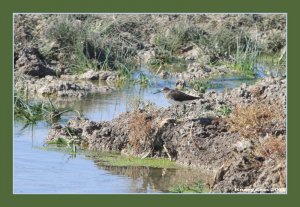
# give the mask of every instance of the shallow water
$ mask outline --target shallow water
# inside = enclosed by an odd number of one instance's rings
[[[234,76],[232,77],[218,78],[210,82],[213,86],[213,88],[207,90],[216,90],[214,91],[221,92],[225,90],[223,89],[230,89],[238,87],[242,84],[245,83],[249,85],[254,84],[257,80],[257,78],[247,79],[246,79],[242,77],[234,77]]]
[[[22,129],[25,125],[19,122],[15,122],[14,129],[14,172],[13,176],[14,180],[14,193],[53,193],[57,194],[72,193],[100,193],[158,193],[167,192],[169,188],[181,179],[183,183],[187,182],[186,177],[190,177],[192,170],[184,169],[168,169],[137,167],[120,167],[106,166],[96,163],[92,160],[87,158],[83,155],[78,155],[75,157],[69,154],[61,152],[42,150],[43,142],[47,135],[50,126],[44,122],[39,122],[33,129],[29,127]],[[134,97],[139,97],[143,100],[152,102],[161,108],[171,105],[161,94],[152,94],[156,91],[164,86],[173,86],[175,81],[156,78],[151,81],[151,88],[144,88],[139,86],[129,87],[111,94],[103,95],[91,95],[84,99],[69,102],[67,101],[60,103],[65,106],[71,106],[80,111],[86,117],[95,121],[111,120],[130,108],[130,103]],[[65,124],[68,119],[76,115],[72,113],[67,113],[62,118],[60,123]],[[193,181],[199,181],[199,173],[196,173]]]
[[[14,193],[56,193],[86,193],[90,194],[95,193],[110,193],[114,194],[119,193],[157,193],[168,192],[169,188],[177,183],[190,183],[199,181],[203,176],[198,172],[187,169],[168,169],[137,167],[120,167],[106,166],[87,158],[83,155],[72,156],[66,153],[42,150],[41,146],[48,133],[49,127],[46,122],[39,122],[32,130],[30,126],[22,130],[23,124],[19,122],[15,122],[14,129],[14,168],[13,181]],[[154,94],[157,90],[165,86],[173,88],[175,84],[175,80],[163,80],[144,70],[142,72],[146,74],[150,81],[152,87],[144,88],[138,85],[128,87],[106,95],[91,95],[83,99],[74,101],[64,101],[59,104],[63,106],[70,106],[78,110],[87,118],[94,121],[107,121],[130,109],[131,105],[132,99],[138,97],[143,100],[153,102],[159,107],[166,107],[171,104],[164,97],[162,93]],[[240,78],[232,77],[230,78],[217,79],[212,82],[216,84],[220,87],[213,89],[219,91],[224,90],[224,88],[234,88],[246,81]],[[72,113],[67,113],[62,118],[60,123],[65,124],[68,119],[76,115]]]
[[[97,167],[93,161],[86,159],[83,155],[78,155],[75,159],[70,155],[58,152],[45,151],[39,148],[43,142],[43,137],[47,134],[48,128],[45,123],[40,123],[33,129],[33,138],[31,128],[27,128],[21,131],[21,124],[15,124],[14,153],[14,193],[97,193],[132,193],[131,186],[133,181],[128,176],[122,175],[114,175],[108,171]],[[152,192],[150,188],[148,192]]]
[[[149,79],[150,83],[150,87],[144,87],[137,84],[132,86],[128,86],[118,90],[110,94],[94,94],[80,100],[61,101],[56,103],[59,106],[65,107],[70,106],[75,109],[82,113],[84,117],[94,121],[107,121],[111,120],[116,117],[120,114],[130,110],[132,108],[132,104],[135,100],[139,99],[145,102],[149,102],[153,103],[158,107],[166,107],[172,105],[169,101],[165,99],[162,93],[152,94],[165,86],[172,88],[175,84],[175,80],[173,79],[164,80],[143,69],[142,73],[146,74]],[[64,122],[65,121],[75,114],[69,113],[62,117]],[[135,73],[136,79],[139,75],[139,73]]]
[[[108,166],[81,155],[72,155],[65,152],[50,151],[42,148],[44,139],[48,132],[49,126],[43,122],[39,122],[32,130],[30,126],[22,130],[23,124],[19,123],[15,123],[14,128],[14,151],[13,174],[14,180],[13,185],[14,193],[37,194],[96,194],[141,193],[157,193],[168,192],[169,188],[180,183],[191,183],[199,181],[203,176],[198,171],[187,169],[169,169],[145,167],[122,167]]]

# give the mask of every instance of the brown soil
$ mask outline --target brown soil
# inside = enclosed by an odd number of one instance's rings
[[[264,130],[258,130],[246,135],[240,129],[233,127],[232,119],[238,115],[234,111],[242,104],[247,108],[264,105],[268,107],[274,107],[275,103],[285,106],[286,96],[286,79],[278,79],[268,78],[252,86],[243,86],[224,93],[206,92],[201,99],[184,105],[174,105],[165,109],[157,109],[152,107],[141,109],[137,109],[133,112],[123,114],[109,122],[95,122],[78,118],[70,120],[66,127],[56,125],[51,128],[47,141],[62,137],[70,140],[70,128],[74,136],[80,137],[82,145],[92,150],[111,150],[138,156],[163,157],[171,159],[182,165],[196,168],[211,172],[214,181],[210,183],[212,192],[239,192],[251,189],[255,192],[275,192],[286,187],[285,139],[286,131],[285,113],[282,109],[280,117],[264,117]],[[234,110],[228,117],[219,115],[219,108],[225,105]],[[245,123],[244,127],[258,128],[263,127]]]

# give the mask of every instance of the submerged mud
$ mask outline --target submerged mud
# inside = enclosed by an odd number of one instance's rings
[[[52,126],[46,141],[54,140],[59,137],[71,140],[76,138],[81,146],[93,150],[105,151],[110,150],[141,157],[163,157],[173,160],[182,165],[197,168],[210,173],[213,178],[209,185],[212,192],[239,192],[243,191],[258,192],[278,192],[278,189],[285,189],[285,172],[286,168],[285,159],[275,159],[269,148],[264,148],[270,153],[262,153],[261,147],[270,140],[281,140],[285,143],[286,128],[285,123],[285,114],[281,114],[283,118],[275,118],[265,124],[263,130],[256,130],[257,134],[247,136],[240,130],[233,130],[231,125],[233,121],[225,114],[221,112],[224,107],[234,110],[239,105],[246,107],[262,104],[266,106],[286,106],[286,79],[274,78],[267,78],[252,86],[243,85],[238,88],[220,93],[212,91],[204,93],[201,99],[181,105],[174,105],[167,108],[158,108],[149,106],[122,114],[112,121],[106,121],[96,122],[81,118],[70,119],[65,127],[57,124]]]

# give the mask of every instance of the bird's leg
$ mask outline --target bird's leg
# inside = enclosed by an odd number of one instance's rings
[[[176,108],[176,118],[179,118],[179,112],[178,111],[179,105],[177,103]]]
[[[187,105],[183,104],[183,114],[187,113],[186,112],[186,106]]]
[[[176,104],[175,107],[175,112],[173,114],[175,119],[177,119],[179,116],[177,109],[178,108],[178,104]]]

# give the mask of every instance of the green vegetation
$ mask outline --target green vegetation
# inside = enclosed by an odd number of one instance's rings
[[[108,153],[100,153],[95,155],[94,156],[93,154],[92,159],[102,163],[105,165],[114,166],[142,166],[146,167],[165,168],[178,168],[178,166],[173,162],[166,159],[157,158],[146,158],[142,159],[137,157],[127,156],[122,155],[118,154]]]
[[[150,82],[149,78],[148,77],[145,73],[141,72],[139,75],[138,81],[137,79],[135,82],[140,84],[140,85],[144,87],[149,86]]]
[[[71,130],[67,128],[67,132],[71,137],[70,139],[62,138],[64,137],[59,137],[53,140],[47,142],[48,147],[49,146],[54,145],[58,147],[69,147],[70,150],[71,148],[71,153],[74,154],[78,153],[77,152],[77,146],[80,142],[80,138],[76,136],[72,136],[70,131]]]
[[[73,15],[50,15],[48,19],[49,24],[46,31],[46,38],[51,42],[56,42],[61,54],[57,58],[61,64],[71,72],[75,74],[82,73],[89,69],[98,70],[122,70],[125,68],[134,68],[135,62],[134,58],[137,49],[135,45],[139,41],[132,36],[125,36],[129,34],[120,34],[120,30],[123,30],[130,26],[130,23],[136,24],[136,19],[125,18],[125,22],[123,19],[118,19],[114,21],[109,20],[109,18],[105,21],[98,21],[98,15]],[[51,51],[52,47],[46,51]]]
[[[155,158],[146,158],[142,159],[137,157],[121,155],[122,154],[111,152],[101,152],[91,151],[80,149],[82,150],[77,150],[76,154],[83,155],[84,155],[89,158],[94,160],[96,162],[109,166],[141,166],[145,167],[164,168],[179,168],[179,166],[174,162],[167,160],[169,159]],[[48,144],[48,145],[44,147],[40,147],[39,149],[51,151],[55,151],[62,152],[68,154],[73,154],[72,145],[69,146],[71,147],[66,147],[65,142],[66,144],[66,140],[62,138],[58,138],[55,142]],[[59,142],[63,144],[59,145],[58,144],[58,140],[60,140]]]
[[[48,98],[48,103],[40,102],[29,102],[27,98],[26,98],[20,94],[15,94],[14,97],[14,114],[15,118],[23,120],[26,124],[33,124],[33,125],[37,123],[37,121],[45,120],[50,123],[55,122],[59,120],[62,114],[69,112],[75,112],[80,116],[79,112],[73,109],[69,108],[65,109],[61,109],[54,106],[52,102]]]
[[[127,85],[128,86],[132,85],[132,83],[134,83],[132,71],[131,71],[126,67],[127,66],[121,65],[118,72],[119,73],[119,77],[116,83],[116,84],[118,87],[122,87]]]
[[[117,86],[119,87],[123,87],[125,86],[130,87],[136,84],[138,84],[143,87],[146,87],[151,85],[151,83],[150,79],[144,72],[140,71],[137,73],[139,73],[137,77],[135,77],[134,73],[127,68],[122,66],[121,65],[119,72],[119,78],[116,83]]]
[[[170,192],[175,193],[203,193],[208,192],[208,190],[203,183],[203,182],[200,181],[196,183],[190,186],[190,185],[185,184],[181,184],[174,186],[169,189]]]
[[[238,70],[246,74],[250,75],[254,75],[258,58],[260,54],[260,52],[257,46],[257,42],[247,38],[244,40],[244,44],[241,44],[241,39],[237,37],[237,44],[236,53],[234,57],[234,67]]]
[[[267,29],[279,27],[279,25],[273,21],[269,22],[270,19],[257,15],[232,15],[235,17],[227,17],[233,21],[224,21],[223,24],[217,24],[216,21],[209,21],[204,24],[199,24],[199,20],[204,21],[205,17],[208,19],[205,15],[194,16],[190,15],[185,16],[183,15],[178,18],[178,23],[173,25],[172,27],[157,34],[155,40],[155,56],[151,62],[155,64],[172,63],[184,50],[183,48],[190,45],[193,48],[199,48],[203,53],[200,58],[204,64],[215,64],[224,63],[232,65],[236,69],[241,72],[253,76],[257,60],[261,53],[272,54],[279,54],[285,46],[285,35],[281,32],[274,33],[267,41],[263,42],[258,39],[259,32],[263,31]],[[281,15],[273,16],[271,18],[276,19],[284,25],[284,21],[285,17]],[[206,61],[201,58],[206,56],[207,56]]]
[[[190,86],[195,90],[200,92],[203,93],[209,88],[209,81],[205,80],[200,80],[200,79],[198,80],[193,80],[189,82]]]
[[[170,64],[178,61],[176,57],[176,55],[180,47],[182,47],[185,42],[187,41],[186,38],[186,34],[188,31],[187,25],[185,21],[180,21],[179,23],[166,32],[162,32],[158,33],[155,37],[155,56],[151,59],[150,63],[153,64]]]
[[[217,112],[219,112],[217,113],[224,117],[228,116],[232,111],[230,107],[226,105],[224,105],[220,107]]]
[[[68,141],[64,138],[62,137],[58,137],[57,139],[49,141],[50,142],[47,142],[48,145],[52,145],[63,146],[67,146],[68,145]]]
[[[211,80],[209,79],[194,79],[189,82],[189,85],[196,91],[203,93],[205,93],[208,88],[210,88],[211,89],[220,87],[220,85],[218,84],[211,83]]]
[[[169,14],[81,14],[48,14],[44,15],[20,14],[15,16],[15,27],[21,29],[15,29],[15,52],[16,58],[26,46],[36,47],[42,54],[42,58],[46,63],[53,64],[60,70],[75,74],[82,73],[88,70],[115,70],[120,72],[121,79],[130,79],[129,75],[138,64],[140,50],[150,51],[152,55],[148,63],[156,65],[169,64],[188,61],[183,54],[191,50],[197,50],[199,53],[195,60],[205,65],[210,64],[228,64],[243,73],[253,74],[258,58],[262,54],[278,56],[278,62],[284,62],[283,56],[286,46],[285,28],[286,22],[286,16],[282,14],[183,14],[179,15]]]

